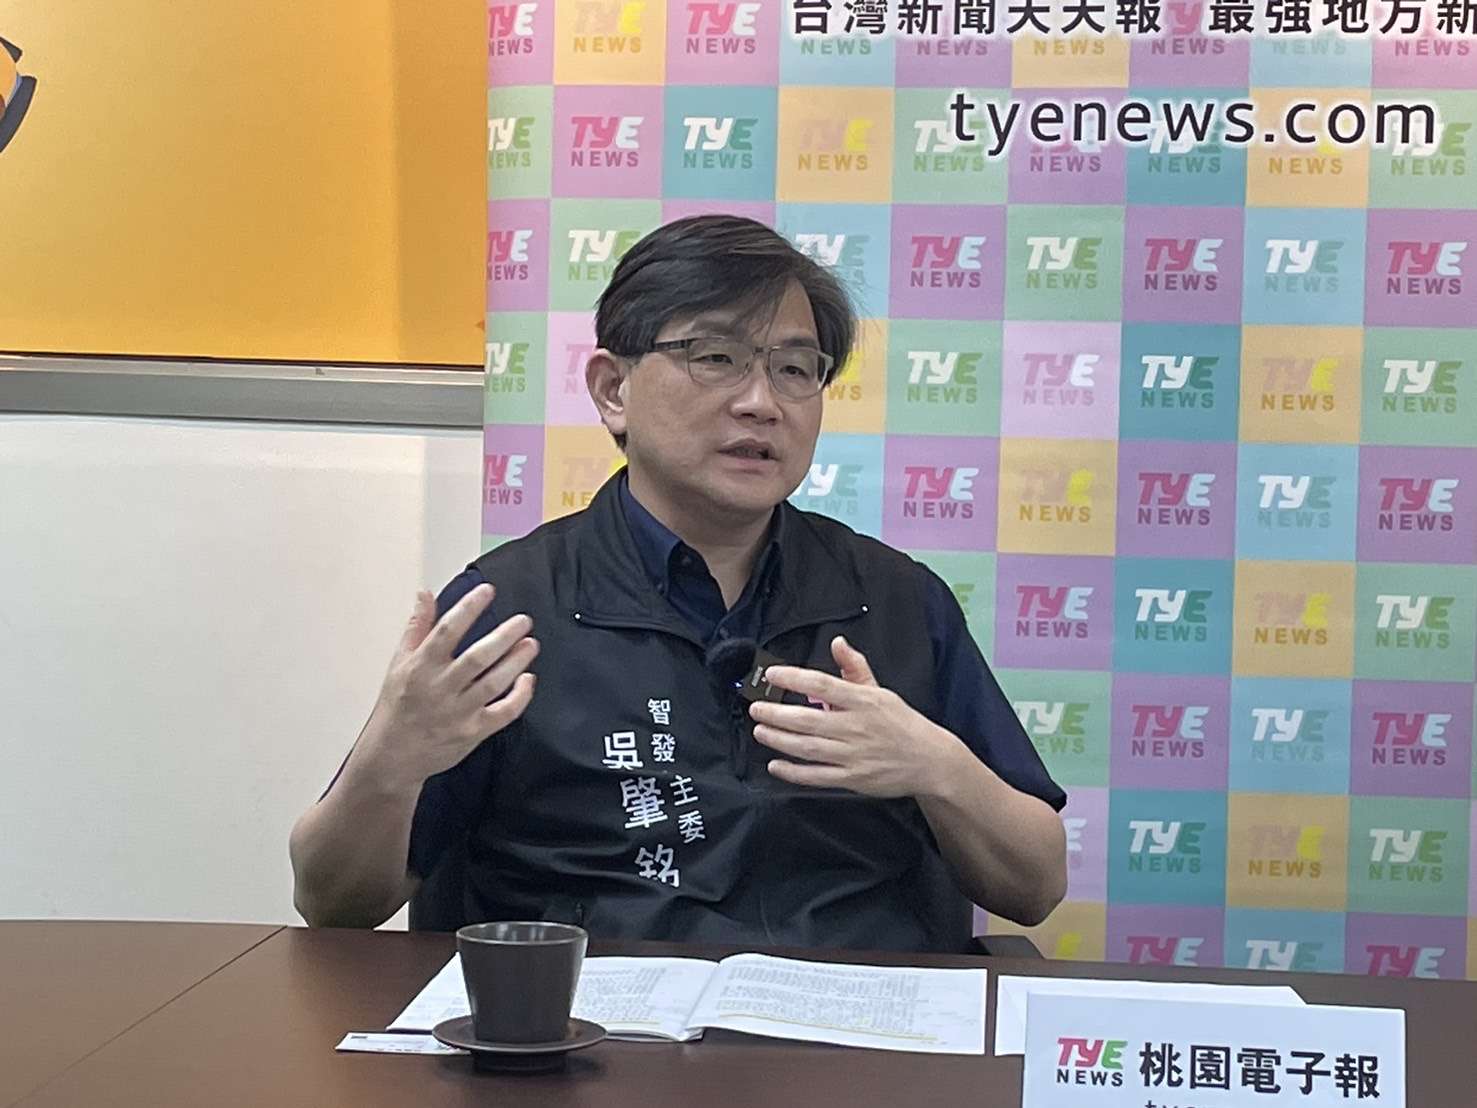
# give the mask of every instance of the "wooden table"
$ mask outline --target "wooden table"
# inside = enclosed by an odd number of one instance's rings
[[[694,1044],[637,1044],[609,1041],[572,1055],[563,1072],[523,1076],[475,1074],[467,1057],[343,1055],[333,1049],[347,1031],[382,1029],[453,954],[450,935],[285,928],[240,955],[19,1102],[22,1108],[340,1106],[569,1105],[573,1108],[665,1108],[669,1105],[938,1106],[946,1108],[1020,1104],[1020,1057],[918,1055],[823,1046],[713,1031]],[[1407,1011],[1409,1103],[1422,1108],[1463,1108],[1473,1102],[1467,1055],[1477,1023],[1477,983],[934,956],[896,957],[779,949],[771,953],[830,960],[944,966],[984,966],[991,971],[989,1035],[993,1035],[993,979],[1008,973],[1294,985],[1308,1002],[1400,1007]],[[590,953],[719,957],[729,950],[660,944],[592,943]],[[85,999],[80,986],[64,998],[60,984],[51,998],[10,997],[3,1019],[9,1024],[40,1000],[58,1012]],[[0,959],[8,958],[13,939],[0,923]]]
[[[48,921],[0,922],[0,1105],[9,1105],[166,1005],[224,965],[280,930],[277,926],[152,923],[98,923]]]

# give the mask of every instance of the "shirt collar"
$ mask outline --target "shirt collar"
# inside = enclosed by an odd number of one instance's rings
[[[628,472],[623,470],[618,486],[620,503],[645,574],[657,590],[665,595],[669,591],[674,559],[679,554],[691,553],[693,559],[701,559],[699,555],[644,507],[630,491]],[[784,512],[776,511],[773,515],[765,544],[756,562],[753,578],[761,588],[770,585],[779,569]]]

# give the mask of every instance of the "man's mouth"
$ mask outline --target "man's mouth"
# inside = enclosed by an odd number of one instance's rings
[[[769,448],[759,445],[743,444],[725,448],[720,452],[726,455],[753,460],[771,460],[773,455]]]

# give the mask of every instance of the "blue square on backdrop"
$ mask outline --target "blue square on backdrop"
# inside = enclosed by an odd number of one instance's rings
[[[860,319],[886,318],[890,291],[890,245],[892,229],[892,206],[888,204],[781,203],[776,205],[776,229],[800,249],[834,272],[851,293]]]
[[[788,501],[797,508],[820,513],[841,521],[861,533],[880,540],[882,527],[884,436],[873,434],[823,434],[819,437],[809,472]]]
[[[1372,80],[1372,38],[1353,39],[1330,30],[1310,35],[1257,35],[1252,44],[1250,81],[1253,87],[1327,87],[1368,88]],[[1259,128],[1281,130],[1280,121],[1257,119]]]
[[[1354,561],[1358,496],[1358,447],[1350,445],[1271,445],[1242,443],[1238,449],[1236,550],[1237,558],[1282,561]]]
[[[1229,785],[1232,790],[1245,792],[1343,794],[1350,790],[1351,680],[1263,678],[1236,678],[1232,681],[1230,731]]]
[[[893,35],[889,34],[874,37],[869,34],[794,35],[792,23],[787,9],[780,32],[780,56],[781,82],[788,86],[821,85],[846,86],[894,86],[895,50]],[[833,31],[841,24],[841,13],[832,12]]]
[[[1243,323],[1325,325],[1362,323],[1364,302],[1366,214],[1364,209],[1268,208],[1247,207],[1245,214],[1243,257]]]
[[[1229,967],[1292,972],[1344,973],[1345,914],[1337,912],[1227,908],[1225,922],[1224,961]]]
[[[1164,122],[1156,119],[1156,124],[1142,129],[1152,134],[1150,142],[1127,145],[1127,201],[1134,205],[1198,205],[1241,206],[1245,203],[1247,154],[1245,146],[1227,145],[1214,140],[1225,132],[1224,123],[1210,130],[1207,144],[1196,144],[1183,130],[1177,140],[1171,140]],[[1195,111],[1205,111],[1203,104],[1211,104],[1212,120],[1223,119],[1214,103],[1248,99],[1246,89],[1205,89],[1145,90],[1133,88],[1130,97],[1154,105],[1167,100],[1178,119],[1190,104],[1200,105]]]
[[[773,201],[776,171],[777,115],[778,90],[774,88],[669,86],[665,89],[663,190],[665,197],[716,200]]]

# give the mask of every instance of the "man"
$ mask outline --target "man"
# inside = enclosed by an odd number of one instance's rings
[[[902,553],[786,501],[808,472],[821,424],[824,388],[850,355],[857,321],[836,279],[762,223],[707,215],[656,229],[625,255],[600,301],[586,382],[601,419],[628,459],[586,508],[480,557],[433,601],[422,593],[367,726],[327,794],[297,823],[291,842],[298,908],[312,925],[377,926],[432,879],[452,906],[440,924],[527,917],[576,922],[598,937],[915,950],[962,950],[970,940],[971,902],[1029,926],[1043,920],[1065,893],[1064,794],[1049,777],[968,633],[960,607],[940,577]],[[785,700],[745,700],[711,663],[727,642],[778,660],[765,674]]]

